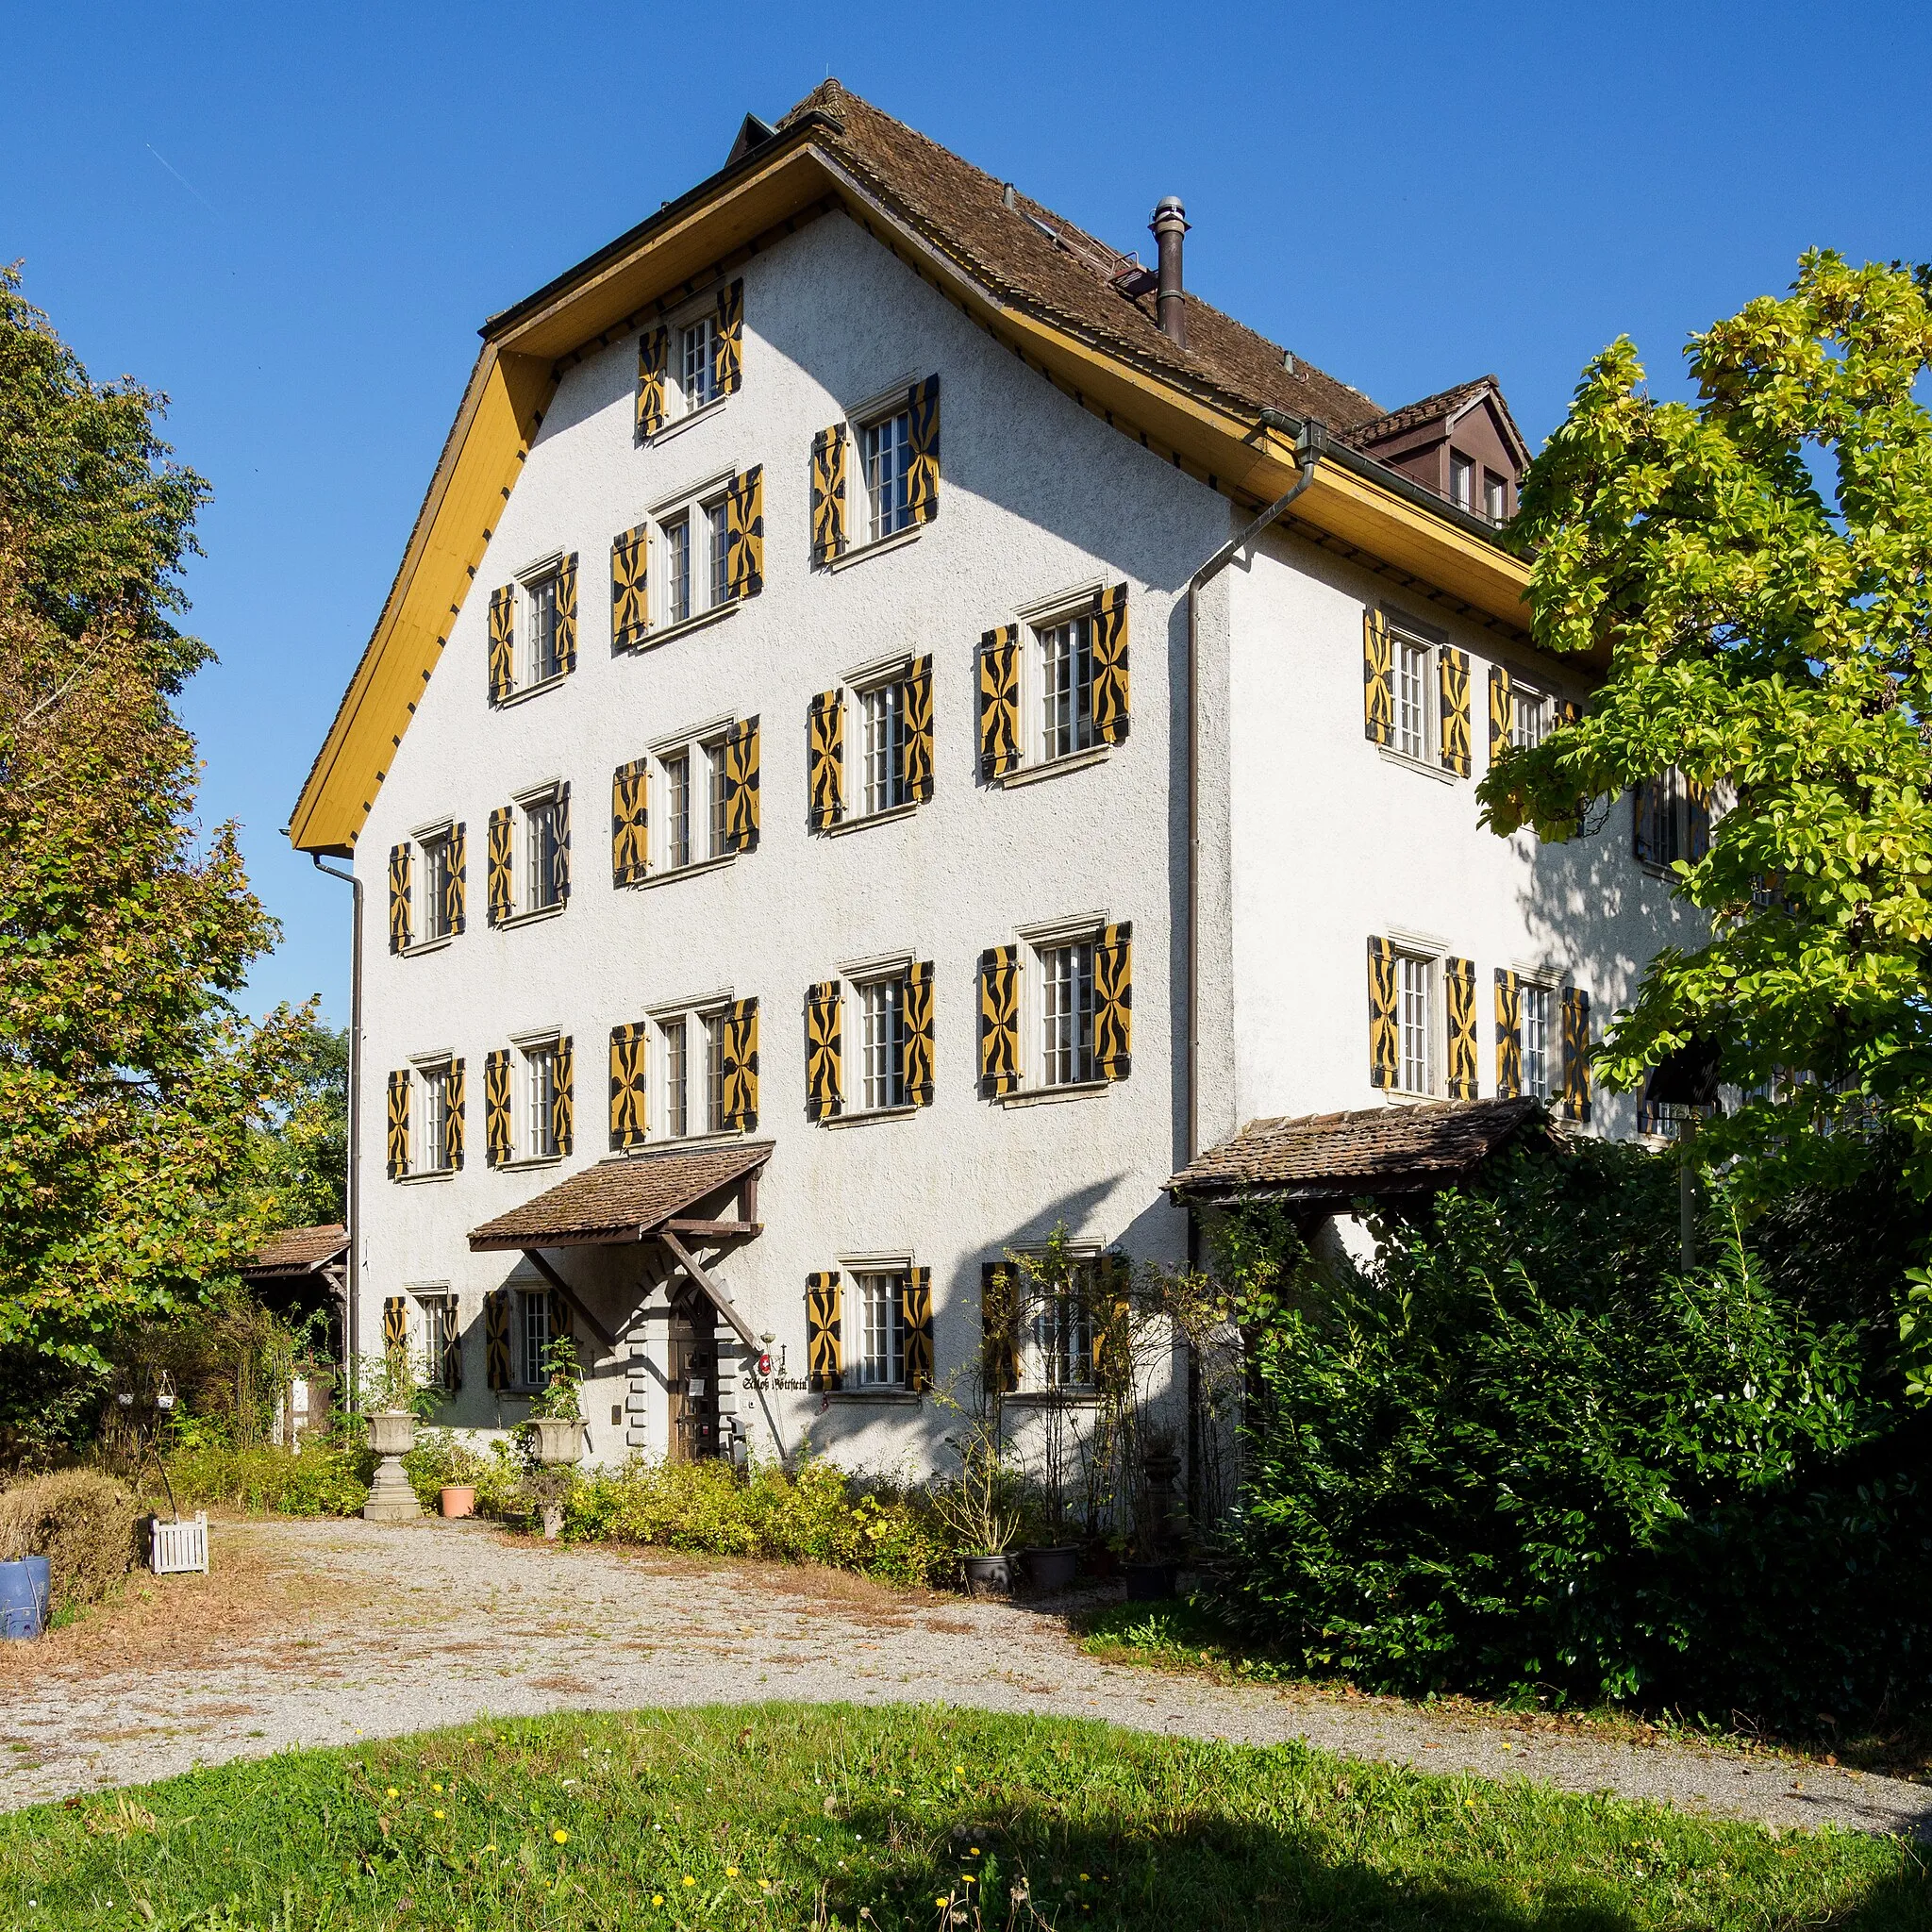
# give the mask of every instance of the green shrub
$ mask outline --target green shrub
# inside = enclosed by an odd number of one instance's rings
[[[1373,1268],[1337,1270],[1259,1336],[1244,1492],[1229,1529],[1217,1611],[1301,1668],[1415,1694],[1440,1688],[1588,1701],[1628,1699],[1796,1725],[1932,1707],[1932,1499],[1924,1479],[1932,1426],[1902,1409],[1877,1323],[1769,1280],[1733,1235],[1712,1266],[1677,1277],[1672,1164],[1626,1148],[1594,1146],[1568,1158],[1519,1153],[1478,1190],[1442,1194],[1424,1219],[1386,1229]]]
[[[49,1558],[51,1594],[56,1605],[68,1608],[99,1601],[122,1580],[135,1557],[139,1505],[124,1485],[96,1471],[71,1469],[30,1479],[0,1492],[0,1560],[15,1560],[32,1554]]]
[[[517,1443],[500,1436],[481,1449],[462,1441],[454,1431],[439,1428],[418,1428],[415,1446],[402,1459],[402,1467],[422,1505],[429,1510],[440,1510],[440,1491],[448,1485],[475,1487],[476,1514],[507,1521],[522,1521],[529,1512],[524,1491],[525,1459]]]
[[[957,1554],[918,1494],[862,1485],[826,1461],[806,1460],[790,1473],[775,1463],[756,1462],[742,1476],[724,1461],[658,1462],[635,1457],[613,1469],[586,1471],[574,1482],[565,1498],[564,1536],[569,1540],[638,1542],[696,1553],[809,1562],[857,1571],[904,1585],[934,1585],[951,1582],[958,1573]]]
[[[166,1469],[175,1497],[182,1509],[218,1505],[295,1516],[347,1516],[358,1513],[367,1500],[375,1459],[364,1449],[308,1444],[298,1453],[270,1445],[239,1450],[212,1439],[169,1453]]]

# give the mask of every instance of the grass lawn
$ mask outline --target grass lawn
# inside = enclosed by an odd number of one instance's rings
[[[1439,1928],[1439,1932],[1814,1927],[1898,1932],[1932,1925],[1932,1890],[1919,1859],[1902,1843],[1840,1834],[1800,1835],[1680,1816],[1666,1809],[1357,1762],[1296,1746],[1259,1749],[1163,1739],[1097,1724],[953,1710],[772,1706],[496,1722],[342,1750],[294,1753],[0,1818],[0,1924],[9,1928],[470,1928],[470,1932],[693,1927],[1228,1927]]]

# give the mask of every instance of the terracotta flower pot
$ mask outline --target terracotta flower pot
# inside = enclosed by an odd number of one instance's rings
[[[463,1485],[443,1486],[440,1491],[441,1515],[445,1518],[465,1518],[475,1514],[475,1486]]]

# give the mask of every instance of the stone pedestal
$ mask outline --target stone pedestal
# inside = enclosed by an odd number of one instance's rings
[[[375,1413],[368,1417],[369,1444],[381,1457],[363,1513],[366,1520],[380,1523],[396,1523],[419,1519],[424,1511],[401,1467],[400,1457],[413,1446],[415,1417],[406,1411]]]

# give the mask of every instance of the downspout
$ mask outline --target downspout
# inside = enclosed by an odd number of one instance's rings
[[[360,1238],[359,1226],[361,1022],[362,1005],[362,936],[363,885],[358,875],[324,863],[321,854],[310,855],[317,870],[348,883],[352,891],[352,997],[348,1106],[347,1222],[349,1263],[344,1334],[351,1408],[358,1404]]]
[[[1191,1161],[1201,1151],[1199,1091],[1200,1027],[1200,839],[1199,798],[1200,741],[1198,598],[1205,586],[1279,518],[1309,485],[1327,441],[1325,427],[1312,418],[1299,423],[1272,409],[1261,412],[1260,428],[1294,425],[1299,473],[1291,488],[1206,561],[1187,582],[1189,731],[1187,770],[1189,903],[1188,932],[1188,1127],[1187,1160]]]

